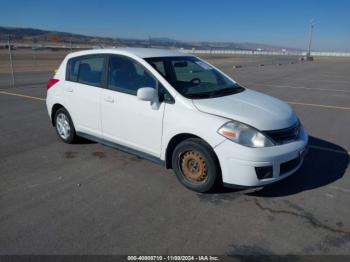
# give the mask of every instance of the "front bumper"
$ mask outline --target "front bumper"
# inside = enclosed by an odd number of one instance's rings
[[[302,165],[307,150],[308,136],[304,128],[302,126],[299,140],[285,144],[271,147],[259,148],[251,148],[239,145],[231,141],[226,140],[214,148],[219,160],[222,173],[223,184],[234,185],[248,187],[262,186],[276,182],[287,177],[297,171]],[[261,179],[258,178],[256,168],[259,167],[267,167],[272,166],[272,177]]]

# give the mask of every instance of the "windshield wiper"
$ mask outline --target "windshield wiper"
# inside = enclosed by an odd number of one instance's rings
[[[185,95],[189,98],[208,98],[212,97],[212,93],[210,92],[205,92],[203,93],[197,93],[187,94]]]
[[[240,92],[244,90],[244,88],[239,86],[235,86],[233,87],[232,85],[232,87],[220,89],[221,90],[216,90],[209,93],[213,96],[214,96],[230,94],[235,94]]]
[[[219,90],[218,91],[218,92],[223,93],[227,93],[229,92],[233,94],[236,93],[238,93],[244,90],[244,88],[238,85],[234,85],[234,86],[229,87],[231,88],[226,88]]]
[[[236,85],[238,86],[234,86],[226,88],[209,92],[197,93],[187,94],[187,97],[192,98],[210,98],[220,96],[222,95],[235,94],[243,91],[244,89],[243,87]]]

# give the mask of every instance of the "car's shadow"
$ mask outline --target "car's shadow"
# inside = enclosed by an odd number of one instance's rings
[[[276,183],[248,193],[247,195],[263,197],[277,197],[295,194],[303,191],[310,190],[324,186],[333,182],[339,179],[344,175],[349,164],[349,153],[343,148],[335,144],[313,137],[309,137],[309,150],[305,158],[303,166],[296,173],[285,179]],[[233,189],[221,189],[222,193],[227,193],[237,191]]]
[[[349,153],[343,148],[335,144],[310,136],[309,139],[309,150],[304,160],[303,166],[294,174],[283,180],[268,186],[259,189],[249,190],[233,188],[221,187],[210,194],[227,194],[240,191],[240,193],[253,196],[264,197],[277,197],[290,195],[324,186],[333,182],[339,179],[344,175],[349,164]],[[95,142],[82,138],[77,141],[78,144],[94,144]]]

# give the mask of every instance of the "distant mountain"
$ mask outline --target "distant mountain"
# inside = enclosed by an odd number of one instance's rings
[[[52,31],[29,28],[4,27],[3,27],[0,27],[0,40],[7,40],[9,34],[13,40],[25,41],[29,41],[31,40],[35,42],[38,41],[45,41],[62,42],[66,42],[71,40],[77,40],[82,43],[86,41],[86,40],[90,40],[94,38],[94,37],[77,34],[73,34],[65,32]]]
[[[160,37],[156,38],[149,38],[149,41],[153,42],[164,43],[172,44],[176,42],[177,42],[177,40],[165,37]]]
[[[245,50],[255,50],[259,49],[269,51],[281,51],[281,49],[296,50],[300,51],[300,49],[256,43],[217,42],[200,41],[196,42],[184,41],[180,41],[165,37],[142,39],[135,39],[117,38],[105,37],[89,36],[64,32],[53,31],[28,28],[4,27],[0,27],[0,41],[6,41],[9,34],[14,42],[25,43],[46,43],[51,42],[68,44],[66,43],[81,44],[95,46],[118,46],[151,47],[167,47],[191,49],[193,48],[200,49],[222,50],[226,49]]]

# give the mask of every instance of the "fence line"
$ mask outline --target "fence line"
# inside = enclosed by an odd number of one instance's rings
[[[280,51],[262,51],[240,50],[216,50],[194,49],[181,49],[180,51],[185,53],[204,54],[231,54],[252,55],[268,55],[289,56],[306,56],[306,52],[304,51],[288,51],[284,52]],[[333,57],[331,56],[338,57],[350,57],[350,52],[311,52],[311,56],[326,56]]]

